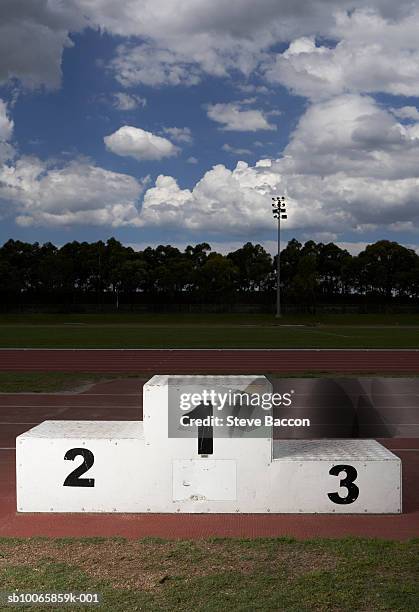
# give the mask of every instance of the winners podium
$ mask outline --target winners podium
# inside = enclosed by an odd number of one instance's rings
[[[248,408],[244,413],[248,418],[231,425],[217,427],[213,424],[195,425],[191,422],[193,410],[186,410],[182,403],[204,388],[223,392],[227,389],[260,397],[272,394],[272,385],[263,376],[154,376],[143,388],[143,421],[46,421],[16,438],[17,510],[23,512],[232,513],[401,513],[401,460],[374,440],[351,439],[333,440],[274,440],[270,423],[255,427],[255,412]],[[235,404],[229,407],[230,412],[216,408],[209,402],[201,402],[194,411],[202,417],[211,410],[213,416],[228,415],[235,420],[237,413]]]

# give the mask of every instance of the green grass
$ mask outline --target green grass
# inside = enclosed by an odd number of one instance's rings
[[[110,325],[105,327],[88,326],[70,329],[64,326],[48,327],[39,325],[31,327],[7,326],[0,327],[0,346],[4,348],[24,348],[28,347],[47,348],[419,348],[419,328],[383,328],[333,327],[275,328],[257,327],[251,328],[227,327],[223,328],[195,327],[182,328],[178,326],[164,328],[150,325],[146,328]]]
[[[289,538],[244,540],[220,539],[193,541],[166,541],[153,538],[137,541],[99,538],[87,540],[50,540],[46,539],[20,540],[0,539],[0,582],[2,592],[17,589],[26,592],[96,591],[102,594],[102,604],[95,609],[116,612],[130,610],[181,612],[255,611],[318,612],[328,611],[357,612],[383,611],[416,612],[419,599],[419,541],[397,542],[357,539],[297,541]],[[82,610],[91,610],[95,608],[76,607]],[[62,610],[66,608],[44,608],[52,610]]]
[[[419,311],[418,314],[338,314],[284,315],[279,321],[271,314],[198,314],[194,313],[174,314],[132,314],[126,313],[114,314],[0,314],[0,325],[16,324],[41,325],[134,325],[138,326],[159,325],[221,325],[265,325],[270,326],[280,324],[313,325],[321,323],[331,325],[412,325],[419,326]]]
[[[0,348],[24,348],[28,347],[49,348],[415,348],[419,347],[419,316],[409,315],[402,316],[370,315],[346,316],[338,315],[319,318],[297,317],[281,319],[281,325],[272,317],[261,315],[201,315],[179,316],[169,315],[141,316],[93,315],[73,316],[55,315],[5,316],[0,317]]]
[[[49,371],[37,372],[0,372],[0,393],[43,393],[78,392],[95,383],[124,378],[132,378],[148,380],[153,376],[152,372],[146,372],[106,373],[106,375],[93,373],[53,372]],[[281,373],[280,378],[317,378],[330,377],[337,378],[336,374],[328,372],[302,372]],[[376,372],[358,374],[356,371],[351,373],[339,374],[338,378],[360,376],[364,377],[380,375],[380,377],[406,377],[404,373],[388,373],[380,374]],[[264,372],[268,378],[278,378],[278,374],[274,372]],[[415,373],[410,373],[409,378],[419,376]],[[206,372],[198,371],[202,375]]]
[[[69,372],[6,372],[0,371],[0,393],[17,393],[21,392],[32,393],[45,393],[77,391],[84,387],[97,382],[123,377],[150,378],[149,374],[142,375],[137,373],[117,374],[77,373]]]

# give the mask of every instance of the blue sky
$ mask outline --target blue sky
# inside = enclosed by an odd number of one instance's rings
[[[384,237],[417,248],[419,220],[419,7],[416,3],[361,2],[336,2],[334,10],[326,0],[290,3],[261,0],[256,11],[251,0],[237,0],[228,6],[220,1],[186,0],[179,9],[166,0],[94,0],[32,1],[30,10],[24,0],[5,1],[0,7],[0,242],[11,238],[60,244],[72,240],[106,240],[110,235],[139,248],[160,243],[185,244],[206,241],[225,252],[249,240],[260,242],[273,251],[275,226],[269,208],[272,195],[287,195],[289,218],[283,232],[284,241],[292,237],[338,242],[355,253],[365,244]]]

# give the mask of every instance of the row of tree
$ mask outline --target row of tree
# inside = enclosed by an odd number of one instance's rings
[[[21,302],[46,304],[64,301],[97,303],[99,299],[112,297],[113,303],[150,303],[156,301],[212,303],[256,300],[271,303],[276,285],[276,260],[259,244],[246,243],[242,248],[224,255],[212,251],[207,242],[188,247],[183,251],[169,245],[135,251],[111,237],[106,243],[101,241],[91,243],[74,241],[58,247],[48,242],[42,245],[9,240],[0,249],[0,289],[4,310]],[[388,301],[399,299],[416,302],[419,298],[419,257],[414,251],[395,242],[382,240],[368,246],[356,256],[332,243],[325,244],[308,241],[304,245],[293,238],[281,252],[281,283],[284,300],[293,303],[313,304],[320,301],[330,301],[357,296],[366,296]]]

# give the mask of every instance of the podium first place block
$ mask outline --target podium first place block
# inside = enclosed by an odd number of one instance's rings
[[[179,393],[194,392],[203,384],[219,390],[227,385],[234,389],[267,393],[272,389],[266,378],[258,376],[216,377],[177,377],[157,376],[145,384],[143,398],[144,425],[140,422],[47,421],[18,437],[16,442],[17,474],[17,509],[21,512],[85,512],[234,513],[401,513],[401,460],[374,440],[273,440],[271,428],[264,428],[261,437],[252,437],[246,429],[234,436],[213,437],[204,454],[199,439],[199,428],[192,428],[188,437],[173,437],[169,415]],[[173,387],[168,389],[169,378]]]

